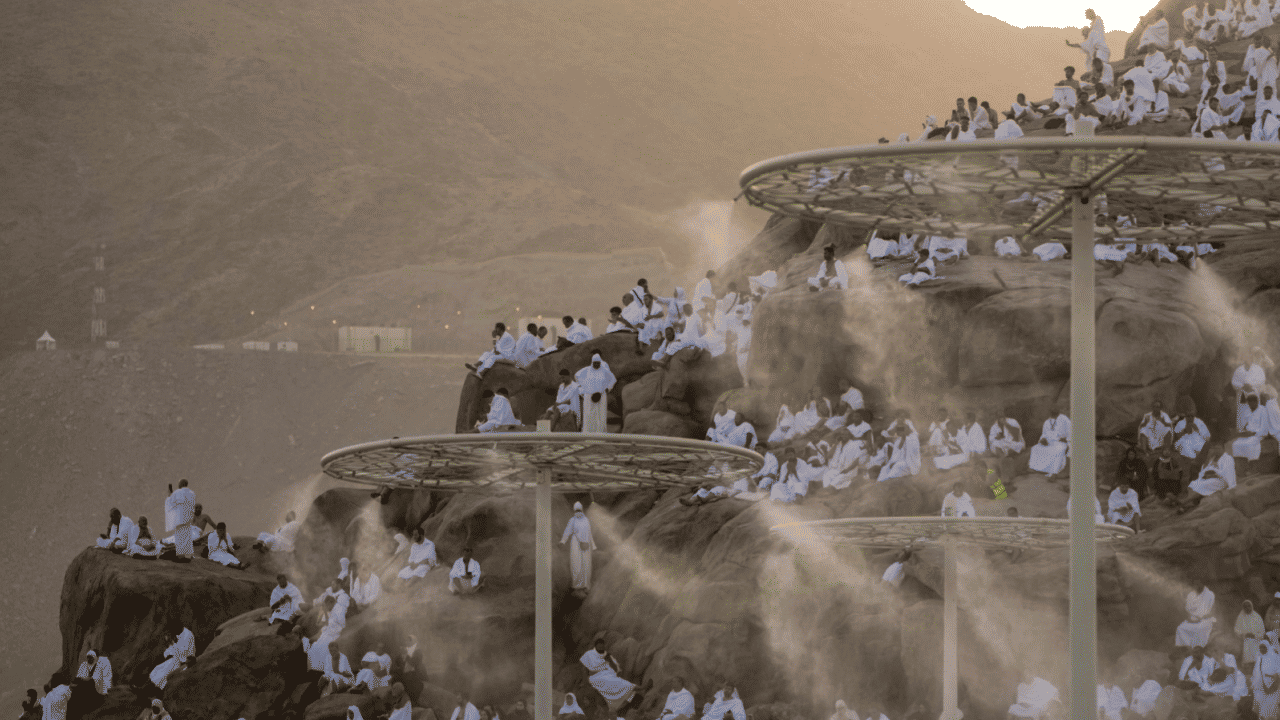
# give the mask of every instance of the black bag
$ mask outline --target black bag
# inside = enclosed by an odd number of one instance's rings
[[[601,400],[602,394],[599,392],[595,392],[590,396],[592,402],[598,402]]]

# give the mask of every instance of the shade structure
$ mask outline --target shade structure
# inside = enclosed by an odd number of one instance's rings
[[[756,163],[740,175],[741,196],[753,205],[803,219],[849,225],[871,231],[976,238],[1010,237],[1067,240],[1072,244],[1071,339],[1071,497],[1070,626],[1072,675],[1069,699],[1075,718],[1093,718],[1096,698],[1096,561],[1091,499],[1095,491],[1095,397],[1096,381],[1094,243],[1120,240],[1194,245],[1267,237],[1280,229],[1280,144],[1185,138],[1113,136],[1080,138],[1022,138],[1002,141],[930,142],[838,148],[802,152]]]
[[[750,450],[701,441],[655,436],[548,432],[549,424],[540,423],[539,433],[493,433],[396,438],[348,447],[328,453],[321,461],[323,472],[336,479],[374,486],[425,490],[505,494],[528,490],[535,491],[536,552],[534,720],[552,720],[552,562],[551,493],[661,489],[706,482],[731,483],[760,469],[764,458]]]
[[[959,720],[957,640],[958,634],[958,572],[955,547],[959,544],[974,545],[989,549],[1002,548],[1043,549],[1066,546],[1072,542],[1072,522],[1064,519],[991,517],[961,518],[935,517],[908,517],[904,518],[850,518],[788,523],[771,528],[796,544],[816,543],[826,547],[839,546],[878,548],[900,548],[925,544],[937,544],[943,547],[943,645],[942,660],[943,690],[941,719]],[[1095,523],[1093,533],[1095,542],[1110,542],[1132,537],[1135,533],[1125,526]],[[1090,512],[1089,523],[1094,520]]]

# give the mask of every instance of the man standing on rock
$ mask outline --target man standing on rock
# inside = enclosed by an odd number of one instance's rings
[[[165,503],[166,532],[173,532],[175,551],[178,557],[178,562],[189,562],[194,558],[193,536],[196,528],[192,525],[195,515],[195,494],[188,486],[188,482],[185,478],[180,480],[176,491],[169,485],[170,494]]]
[[[575,597],[585,597],[590,588],[592,568],[592,553],[596,548],[593,538],[590,520],[586,516],[581,502],[574,502],[574,516],[570,518],[563,535],[561,545],[570,544],[570,565]]]
[[[614,387],[616,380],[607,363],[604,362],[600,354],[596,353],[592,358],[590,365],[579,370],[575,378],[580,391],[583,411],[582,431],[586,433],[607,433],[607,408],[608,392]]]

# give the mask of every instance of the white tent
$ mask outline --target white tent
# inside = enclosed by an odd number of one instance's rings
[[[46,330],[41,337],[37,340],[36,349],[39,350],[52,350],[56,349],[56,341],[47,330]]]

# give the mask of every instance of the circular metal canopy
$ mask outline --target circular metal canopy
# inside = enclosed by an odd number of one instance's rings
[[[1117,136],[1088,138],[1028,138],[963,142],[931,142],[837,148],[797,153],[757,163],[742,173],[739,183],[749,203],[774,212],[812,220],[856,225],[888,232],[924,233],[954,237],[1042,236],[1053,239],[1071,239],[1070,190],[1104,191],[1108,216],[1131,218],[1132,227],[1112,225],[1095,229],[1095,239],[1106,243],[1116,238],[1163,242],[1187,242],[1250,238],[1280,230],[1280,143],[1239,142],[1189,138]]]
[[[850,518],[790,523],[774,526],[771,530],[794,536],[809,537],[830,544],[863,547],[902,547],[920,542],[937,542],[947,535],[962,542],[990,547],[1047,548],[1065,546],[1070,543],[1070,520],[1047,518],[976,517],[970,518],[919,517],[897,518]],[[1101,543],[1132,537],[1135,531],[1127,527],[1111,524],[1095,524],[1095,539]]]
[[[506,492],[537,486],[539,470],[550,470],[551,490],[561,492],[658,489],[712,481],[730,483],[754,472],[763,466],[763,458],[751,450],[703,441],[644,435],[569,433],[524,433],[489,433],[402,438],[367,443],[333,451],[320,461],[324,472],[335,479],[371,485],[422,489]]]

